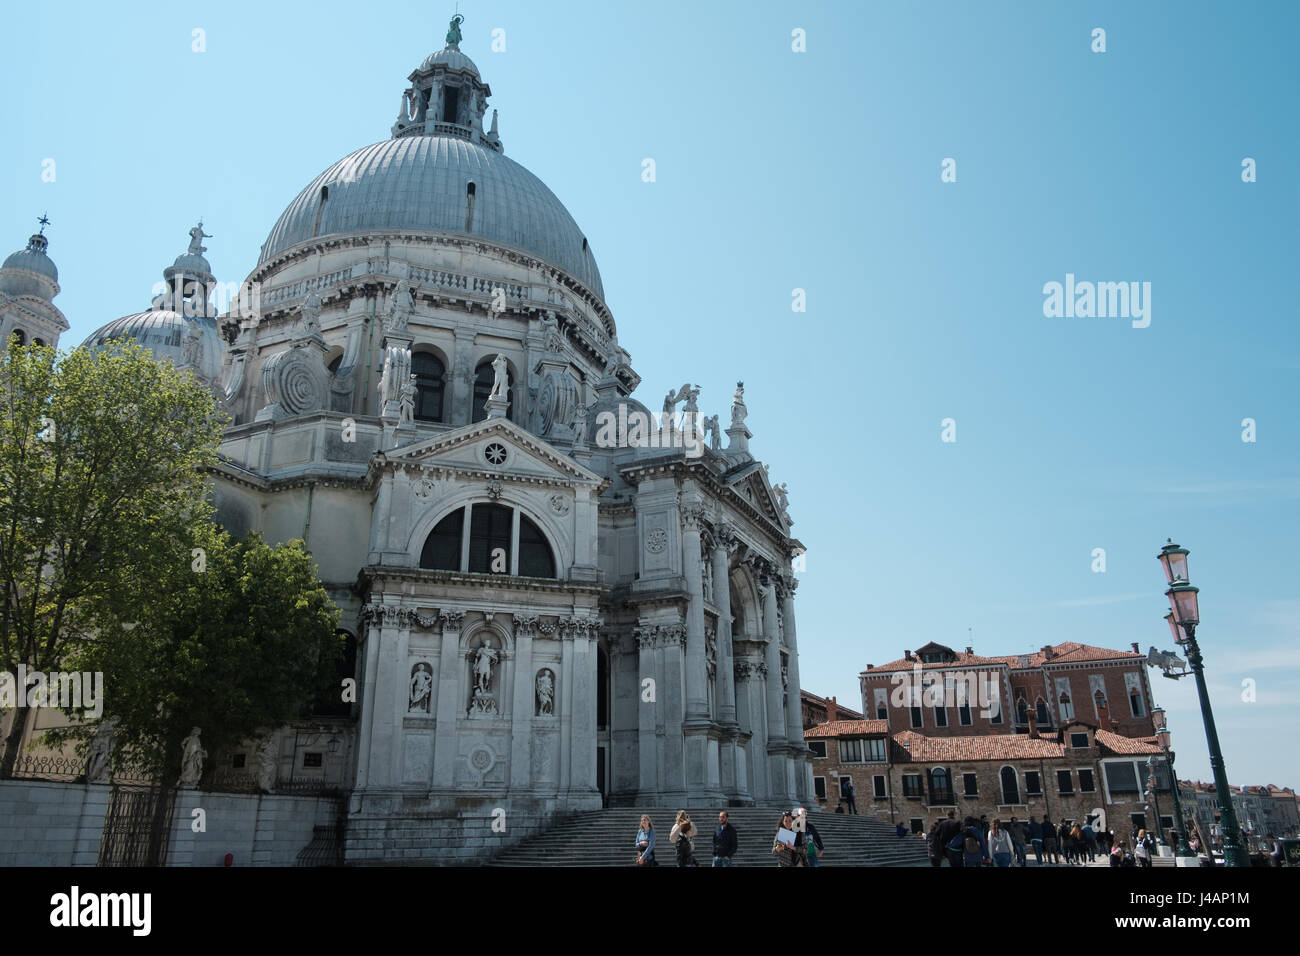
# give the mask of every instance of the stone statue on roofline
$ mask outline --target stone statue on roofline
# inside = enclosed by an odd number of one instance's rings
[[[457,13],[450,21],[449,29],[446,35],[446,41],[447,47],[457,48],[462,36],[460,29],[460,25],[464,20],[464,16]]]
[[[206,251],[206,247],[200,242],[204,238],[211,238],[212,236],[204,232],[202,220],[189,231],[191,238],[188,248],[187,253],[194,255],[201,255]]]

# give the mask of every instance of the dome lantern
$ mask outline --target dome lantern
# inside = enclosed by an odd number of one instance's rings
[[[495,114],[489,132],[484,132],[483,119],[491,89],[481,78],[477,66],[459,50],[461,14],[452,17],[444,49],[428,56],[408,78],[410,85],[403,94],[397,119],[392,128],[392,138],[423,135],[443,135],[457,137],[502,153]]]

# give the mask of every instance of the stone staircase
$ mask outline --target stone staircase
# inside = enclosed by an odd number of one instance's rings
[[[677,808],[615,808],[575,815],[545,832],[503,851],[486,865],[502,867],[585,867],[634,865],[634,840],[642,813],[649,814],[656,828],[656,856],[660,867],[675,866],[674,848],[668,841]],[[929,866],[924,840],[914,835],[899,838],[892,824],[867,816],[809,813],[825,845],[824,866]],[[728,808],[729,820],[737,832],[739,848],[733,860],[735,866],[776,866],[770,850],[781,812],[775,808]],[[711,866],[711,836],[717,824],[718,809],[687,808],[700,833],[695,840],[695,855],[701,867]]]

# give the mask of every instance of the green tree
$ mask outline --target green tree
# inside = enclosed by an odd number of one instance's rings
[[[269,547],[256,532],[239,541],[210,525],[196,527],[192,541],[196,550],[169,564],[159,578],[145,583],[151,599],[138,618],[108,626],[118,610],[109,602],[96,616],[107,626],[94,640],[83,643],[71,659],[78,669],[105,673],[106,687],[103,718],[116,720],[113,764],[116,769],[131,768],[161,783],[155,823],[161,824],[170,790],[180,774],[184,740],[194,726],[200,728],[203,747],[211,756],[298,717],[336,678],[344,640],[337,632],[338,613],[318,580],[314,563],[301,540]],[[95,731],[92,725],[81,724],[46,735],[55,740],[86,739]],[[160,864],[157,841],[161,831],[156,829],[150,860]]]
[[[158,579],[160,570],[189,552],[193,526],[208,522],[211,512],[205,468],[214,460],[223,422],[212,395],[187,372],[180,372],[133,343],[114,343],[97,350],[80,348],[64,354],[47,347],[11,347],[0,353],[0,669],[15,675],[20,664],[37,671],[62,670],[64,658],[104,625],[97,617],[109,608],[117,620],[133,621],[150,597],[138,583]],[[10,777],[21,745],[28,710],[25,688],[16,688],[17,706],[0,755],[0,778]]]

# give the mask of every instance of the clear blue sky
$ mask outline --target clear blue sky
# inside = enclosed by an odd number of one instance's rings
[[[803,686],[857,705],[857,672],[931,640],[999,655],[1072,639],[1112,647],[1168,645],[1157,547],[1170,535],[1190,549],[1214,705],[1233,783],[1300,785],[1297,533],[1300,529],[1299,354],[1295,309],[1300,8],[1293,4],[1119,3],[462,3],[464,49],[492,86],[507,153],[549,183],[591,240],[620,331],[651,400],[687,380],[702,385],[701,409],[724,414],[736,379],[745,379],[754,450],[789,487],[796,533],[809,549],[797,603]],[[0,247],[19,249],[44,211],[74,345],[101,323],[140,309],[200,215],[219,279],[243,279],[280,211],[313,176],[350,150],[387,138],[408,73],[442,42],[454,3],[44,3],[7,8],[1,39]],[[1044,317],[1042,286],[1070,273],[1082,280],[1151,282],[1151,323]],[[1210,774],[1192,683],[1155,678],[1157,698],[1169,711],[1181,776]],[[940,442],[940,421],[956,419],[957,443]],[[1257,160],[1258,182],[1241,182],[1242,158]],[[957,183],[939,181],[944,158],[957,160]],[[1094,27],[1106,29],[1107,53],[1090,52]],[[806,289],[807,313],[791,312],[793,288]],[[506,52],[490,51],[490,30],[505,29]],[[806,30],[807,53],[791,52],[793,29]],[[657,182],[641,181],[643,158],[657,161]],[[1257,421],[1257,442],[1240,440],[1245,417]],[[1106,549],[1106,573],[1092,572],[1093,548]],[[206,30],[206,53],[192,53],[194,28]],[[41,182],[45,158],[55,159],[56,182]],[[1241,700],[1245,678],[1256,680],[1256,701]]]

